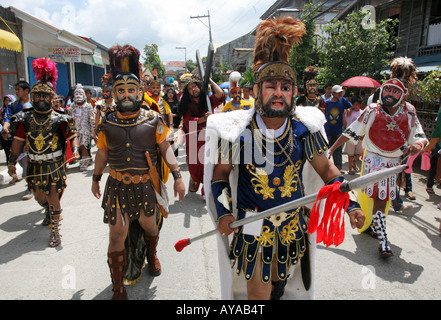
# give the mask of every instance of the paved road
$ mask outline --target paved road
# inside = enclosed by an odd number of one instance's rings
[[[106,254],[108,242],[108,227],[102,221],[103,214],[99,202],[90,192],[92,167],[85,173],[80,172],[77,164],[68,170],[68,186],[62,200],[64,218],[62,228],[63,241],[62,248],[48,248],[49,230],[40,225],[43,218],[42,210],[34,200],[22,201],[21,197],[25,188],[25,182],[21,181],[13,185],[4,184],[0,186],[0,299],[85,300],[108,300],[112,294]],[[425,191],[425,173],[415,172],[413,176],[414,191],[418,200],[410,202],[415,208],[399,214],[391,213],[388,218],[388,233],[395,256],[386,261],[379,260],[377,249],[377,240],[350,229],[348,222],[345,242],[337,248],[318,245],[316,276],[316,299],[439,299],[441,295],[439,268],[441,264],[441,239],[438,229],[441,211],[436,209],[436,203],[441,202],[441,189],[435,189],[436,195],[428,196]],[[129,298],[133,300],[215,300],[220,298],[216,244],[214,236],[194,243],[179,253],[175,251],[174,244],[179,240],[204,233],[214,228],[207,213],[203,197],[198,193],[187,195],[182,203],[171,199],[170,215],[164,224],[159,243],[158,255],[163,267],[163,275],[154,278],[144,273],[139,283],[128,288]],[[184,181],[188,184],[189,176],[182,149],[180,159]],[[4,152],[0,153],[0,171],[5,169]],[[172,185],[168,183],[171,196]]]

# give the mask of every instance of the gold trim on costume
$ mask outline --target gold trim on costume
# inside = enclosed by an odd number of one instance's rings
[[[256,178],[251,179],[251,183],[254,188],[254,190],[256,194],[260,194],[263,196],[263,200],[265,200],[269,198],[274,199],[274,191],[277,189],[271,188],[269,186],[269,179],[268,175],[264,170],[260,168],[256,168],[253,164],[249,164],[246,166],[247,170]],[[255,173],[253,172],[255,169]]]

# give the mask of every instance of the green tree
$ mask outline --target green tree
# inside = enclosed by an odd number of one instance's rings
[[[343,20],[339,20],[333,21],[323,28],[325,35],[322,40],[323,45],[319,49],[320,62],[322,67],[320,78],[335,83],[340,83],[351,77],[364,75],[378,80],[382,78],[381,73],[388,65],[390,60],[395,53],[390,50],[398,43],[398,37],[390,30],[394,30],[398,21],[389,19],[376,23],[369,20],[369,12],[362,9],[358,12],[354,12],[350,14]]]
[[[418,90],[415,95],[419,98],[428,103],[438,103],[441,96],[441,66],[436,69],[431,71],[427,77],[421,81],[418,82]]]
[[[294,45],[290,53],[289,62],[294,68],[296,72],[297,76],[297,85],[300,86],[303,84],[303,72],[305,68],[315,63],[313,57],[316,52],[315,45],[315,34],[316,24],[312,18],[317,11],[320,4],[313,5],[311,0],[309,3],[305,4],[304,8],[300,15],[299,19],[304,23],[307,32],[302,38],[301,43]]]
[[[188,72],[192,72],[197,66],[196,61],[195,63],[192,59],[188,59],[186,63],[186,65]]]
[[[165,74],[165,67],[161,61],[158,52],[158,46],[155,44],[150,45],[145,45],[144,50],[144,56],[145,60],[143,66],[144,67],[148,67],[152,72],[156,69],[158,74],[158,78],[162,78]]]
[[[241,87],[245,85],[254,85],[254,74],[251,67],[249,67],[242,75],[242,77],[239,83],[239,84]]]

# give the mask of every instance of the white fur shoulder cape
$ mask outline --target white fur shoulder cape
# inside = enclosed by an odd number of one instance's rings
[[[239,110],[226,113],[222,113],[214,114],[208,117],[206,131],[205,157],[204,176],[204,187],[206,199],[207,209],[216,228],[217,228],[216,217],[216,211],[211,190],[211,183],[214,167],[217,162],[218,152],[218,139],[222,138],[233,143],[239,137],[250,123],[255,113],[255,108],[248,110]],[[236,275],[231,266],[231,262],[228,256],[229,252],[229,244],[232,239],[232,235],[228,238],[218,234],[217,237],[221,287],[221,297],[226,300],[237,299],[241,300],[246,298],[246,285],[243,274]],[[314,280],[315,258],[316,238],[315,234],[310,234],[310,245],[312,283],[309,292],[305,290],[301,279],[300,264],[290,269],[290,275],[283,299],[313,299],[314,295]],[[297,107],[295,113],[295,117],[306,126],[311,133],[320,132],[326,140],[326,134],[324,130],[324,125],[326,120],[323,114],[319,109],[311,107]],[[317,192],[324,184],[321,179],[309,163],[310,162],[306,162],[303,171],[303,179],[305,190],[305,195],[311,194]],[[236,210],[236,195],[238,174],[237,170],[232,170],[230,177],[230,182],[232,193],[234,210]]]

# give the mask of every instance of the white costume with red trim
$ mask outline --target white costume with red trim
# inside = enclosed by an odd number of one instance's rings
[[[405,103],[398,108],[394,115],[389,115],[380,104],[372,104],[366,108],[359,118],[350,125],[342,134],[351,140],[348,140],[355,145],[363,137],[362,146],[367,151],[364,160],[364,174],[399,165],[403,154],[403,147],[417,143],[427,141],[422,127],[417,117],[415,108],[410,103]],[[365,189],[367,196],[384,200],[388,198],[395,199],[396,195],[396,178],[393,176],[375,185],[370,186]]]

